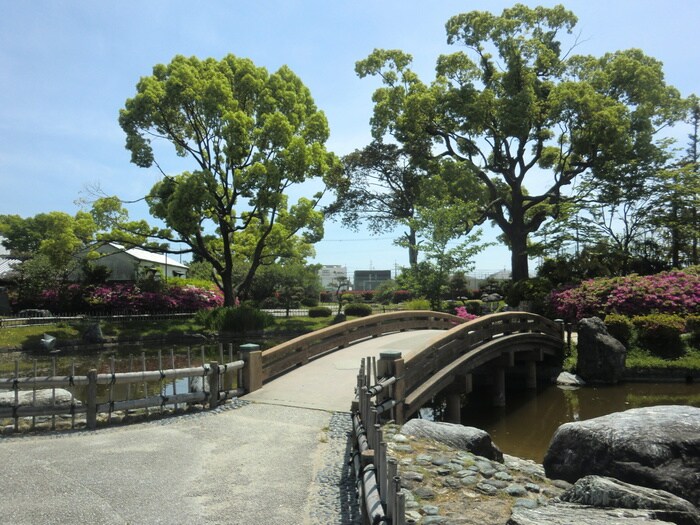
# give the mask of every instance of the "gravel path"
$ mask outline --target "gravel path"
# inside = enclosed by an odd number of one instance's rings
[[[331,416],[326,434],[328,439],[320,450],[319,457],[320,461],[314,481],[310,488],[309,503],[309,524],[314,525],[353,525],[361,523],[361,518],[359,514],[354,475],[349,462],[352,434],[352,424],[350,414],[337,412]]]

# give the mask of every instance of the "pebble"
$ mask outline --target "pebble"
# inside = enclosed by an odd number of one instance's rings
[[[527,490],[523,486],[516,484],[512,484],[505,487],[505,492],[509,495],[515,497],[522,497],[527,495]]]
[[[518,498],[514,503],[513,507],[521,507],[531,509],[537,508],[539,503],[535,500],[527,498]]]
[[[483,493],[490,496],[494,496],[498,493],[498,489],[492,485],[484,482],[480,482],[476,484],[476,488]]]
[[[437,515],[439,511],[439,507],[432,505],[426,505],[421,508],[421,511],[426,515]]]

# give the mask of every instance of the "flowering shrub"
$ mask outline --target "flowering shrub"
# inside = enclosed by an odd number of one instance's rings
[[[84,286],[77,284],[69,285],[66,290],[45,290],[41,296],[42,307],[57,312],[82,312],[86,310],[104,312],[154,313],[161,312],[194,311],[217,307],[223,305],[223,297],[218,291],[205,289],[190,285],[166,287],[162,292],[153,292],[145,291],[135,284],[131,283],[109,283],[96,286]]]
[[[397,304],[411,300],[413,297],[412,291],[408,290],[399,289],[394,291],[392,299],[393,303]]]
[[[456,316],[466,320],[467,321],[469,321],[477,318],[478,316],[468,312],[466,306],[460,306],[455,308],[455,314]]]
[[[578,287],[553,292],[549,297],[550,305],[556,316],[569,320],[579,320],[585,317],[596,316],[603,318],[607,313],[617,313],[630,316],[658,313],[667,313],[685,316],[700,312],[700,276],[678,271],[671,271],[648,276],[629,275],[625,277],[592,279],[581,283]]]

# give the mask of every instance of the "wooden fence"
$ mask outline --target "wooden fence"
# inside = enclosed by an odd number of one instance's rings
[[[201,404],[214,408],[226,400],[239,395],[250,389],[251,379],[247,373],[252,367],[245,367],[250,355],[244,348],[239,355],[240,359],[233,361],[232,345],[229,345],[229,362],[224,364],[223,346],[219,345],[220,361],[206,362],[203,347],[201,366],[191,366],[191,357],[189,349],[187,355],[188,367],[175,368],[175,355],[171,352],[171,368],[163,368],[162,354],[158,353],[159,366],[158,370],[146,370],[146,355],[142,353],[142,369],[138,371],[116,372],[113,358],[109,373],[100,373],[95,369],[91,369],[84,375],[56,375],[56,358],[52,359],[52,375],[37,376],[35,361],[33,374],[25,375],[20,374],[19,361],[15,361],[15,372],[12,378],[0,378],[0,390],[15,392],[11,406],[0,406],[0,419],[13,419],[15,431],[19,429],[19,421],[23,418],[31,418],[33,429],[37,417],[51,417],[51,429],[55,428],[55,416],[71,416],[71,428],[75,428],[75,416],[84,414],[88,429],[96,429],[98,414],[107,414],[107,422],[111,422],[113,413],[144,409],[147,416],[150,408],[162,408],[168,405],[176,408],[189,404]],[[189,380],[187,391],[177,393],[177,379],[198,379],[199,387],[194,391],[190,391]],[[70,401],[56,404],[56,389],[67,389],[70,393]],[[51,392],[49,405],[36,404],[37,392]],[[128,385],[126,399],[116,399],[114,392],[118,385]],[[107,400],[100,402],[98,395],[98,386],[107,388]],[[130,395],[132,385],[140,385],[142,395],[136,398]],[[76,400],[74,393],[75,388],[85,389],[84,401]],[[158,394],[148,395],[148,385],[155,382],[159,385]],[[31,400],[20,400],[21,391],[32,391]],[[171,393],[165,393],[165,386],[170,387]]]
[[[0,318],[0,328],[13,328],[27,326],[49,325],[62,322],[77,322],[85,320],[110,322],[116,324],[126,324],[134,321],[147,320],[188,319],[192,318],[196,314],[193,312],[166,312],[162,313],[134,314],[130,313],[104,315],[92,313],[87,313],[57,316],[13,316]]]

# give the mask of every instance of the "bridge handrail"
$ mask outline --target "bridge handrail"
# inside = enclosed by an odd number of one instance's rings
[[[455,374],[466,365],[477,367],[505,355],[504,365],[513,366],[515,352],[526,352],[530,360],[542,360],[545,353],[558,353],[564,348],[564,325],[527,312],[507,312],[490,315],[467,322],[433,338],[424,349],[402,357],[401,352],[384,352],[374,367],[363,359],[358,374],[356,396],[353,406],[353,429],[356,441],[353,463],[357,480],[362,476],[362,483],[358,483],[360,504],[366,522],[387,521],[404,525],[405,501],[397,487],[401,487],[396,462],[387,458],[387,444],[384,440],[380,423],[381,415],[390,410],[395,421],[400,424],[413,412],[437,392],[453,383]],[[396,486],[391,480],[399,481]]]
[[[422,329],[448,329],[465,322],[462,318],[449,314],[425,310],[411,310],[372,315],[336,324],[298,337],[262,352],[262,382],[267,381],[297,367],[301,366],[313,359],[361,340],[393,332]]]
[[[444,334],[438,334],[423,350],[407,355],[404,360],[404,378],[405,390],[407,394],[414,390],[423,380],[425,376],[434,373],[447,366],[459,356],[480,345],[497,338],[516,333],[537,333],[563,339],[561,324],[538,315],[526,312],[503,312],[482,317],[469,321],[455,328]]]

